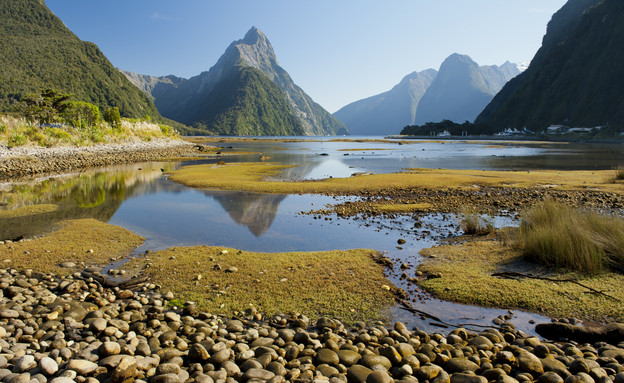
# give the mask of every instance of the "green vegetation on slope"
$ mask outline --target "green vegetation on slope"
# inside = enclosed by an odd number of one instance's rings
[[[293,113],[284,94],[276,84],[271,81],[259,70],[249,67],[238,67],[223,78],[208,96],[201,113],[198,117],[200,123],[196,123],[194,127],[200,131],[204,130],[212,134],[221,135],[254,136],[259,135],[304,135],[303,126]]]
[[[29,93],[37,93],[44,89],[53,88],[75,95],[75,99],[95,104],[102,110],[112,107],[118,107],[122,117],[160,117],[154,105],[148,97],[126,79],[107,59],[95,44],[82,41],[67,28],[45,5],[43,1],[33,0],[13,0],[0,2],[0,57],[2,57],[2,70],[0,70],[0,111],[10,111],[14,103]]]
[[[476,119],[476,124],[486,123],[499,128],[528,128],[535,131],[543,130],[551,124],[589,127],[608,124],[613,128],[624,128],[624,94],[621,90],[624,86],[624,52],[621,48],[624,44],[624,3],[620,0],[571,0],[553,16],[542,46],[525,72],[509,82]]]

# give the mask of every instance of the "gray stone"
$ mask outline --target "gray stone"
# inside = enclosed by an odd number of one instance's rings
[[[487,379],[485,377],[481,376],[463,373],[453,373],[450,378],[450,382],[453,383],[488,383]]]
[[[108,325],[108,321],[106,319],[102,318],[95,318],[90,324],[90,329],[93,331],[98,333],[105,330]]]
[[[465,358],[453,358],[448,360],[445,366],[446,371],[452,373],[465,372],[469,371],[474,372],[479,369],[479,365]]]
[[[8,319],[14,319],[19,318],[19,313],[17,310],[9,309],[3,309],[1,310],[0,311],[0,317]]]
[[[152,380],[153,383],[181,383],[177,374],[173,374],[169,373],[168,374],[160,375],[155,376]]]
[[[363,356],[361,360],[361,364],[367,367],[371,368],[376,365],[380,365],[387,369],[388,371],[391,367],[392,369],[392,364],[389,359],[381,355],[374,355],[368,354],[364,356]]]
[[[367,377],[374,371],[362,365],[357,364],[349,367],[347,371],[347,376],[350,381],[357,382],[366,382]]]
[[[340,361],[338,354],[332,350],[324,348],[319,350],[318,349],[316,357],[319,364],[337,365]]]
[[[359,353],[354,351],[343,349],[336,351],[336,353],[339,358],[340,363],[348,367],[357,364],[358,362],[362,357]]]
[[[246,380],[257,379],[265,381],[267,381],[275,376],[275,374],[274,373],[267,370],[255,368],[252,368],[247,370],[244,374],[243,378]]]
[[[31,369],[37,366],[37,363],[33,355],[25,355],[21,357],[15,362],[15,363],[13,371],[17,373],[22,373]]]
[[[532,353],[524,351],[525,352],[521,352],[517,359],[518,359],[519,368],[523,371],[529,372],[535,376],[544,373],[544,368],[540,359]]]
[[[435,378],[442,370],[443,369],[439,366],[435,365],[422,365],[416,372],[416,374],[420,379],[425,380],[431,380]]]
[[[114,370],[111,374],[111,378],[114,383],[120,383],[124,381],[133,377],[137,371],[137,362],[135,358],[131,356],[126,356],[122,358],[122,359]]]
[[[53,359],[47,356],[42,358],[39,362],[39,366],[41,370],[44,374],[49,376],[53,375],[58,371],[59,367],[57,362]]]
[[[98,351],[100,355],[100,357],[106,357],[114,355],[120,354],[121,350],[121,346],[119,343],[115,342],[107,341],[108,342],[103,342],[98,349]]]
[[[551,371],[548,371],[544,373],[538,378],[538,383],[562,383],[565,381],[564,380],[560,375],[555,372]]]
[[[69,362],[68,367],[69,369],[75,371],[79,375],[83,375],[81,376],[87,375],[91,373],[96,370],[98,366],[96,363],[85,360],[73,359]]]
[[[387,372],[383,371],[374,371],[368,375],[366,379],[366,383],[391,383],[395,381],[389,376]]]

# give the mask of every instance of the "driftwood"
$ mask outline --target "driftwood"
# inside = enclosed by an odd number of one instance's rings
[[[622,300],[618,298],[603,292],[581,283],[574,279],[558,279],[543,277],[535,276],[528,274],[524,274],[516,272],[502,272],[492,274],[492,276],[503,278],[512,279],[523,279],[521,278],[535,279],[548,281],[556,283],[566,282],[573,283],[589,290],[593,293],[601,295],[617,301],[622,303]]]
[[[535,329],[538,334],[547,339],[556,340],[566,339],[575,341],[581,343],[587,343],[606,342],[612,344],[617,344],[624,341],[624,324],[620,323],[613,323],[598,327],[592,327],[578,326],[562,323],[546,323],[544,324],[538,324]]]
[[[432,320],[436,322],[430,322],[430,324],[436,326],[446,328],[450,327],[457,328],[471,327],[484,328],[493,328],[499,330],[502,328],[500,327],[488,325],[482,325],[469,323],[453,324],[447,322],[433,315],[423,311],[413,308],[406,300],[397,299],[397,302],[400,303],[402,309],[410,312],[414,314],[419,315]]]
[[[121,281],[117,280],[113,280],[107,276],[100,273],[96,273],[84,270],[81,274],[81,278],[86,280],[88,279],[92,279],[96,282],[105,287],[113,288],[116,287],[126,289],[131,287],[145,282],[149,280],[149,276],[135,276],[130,279]]]

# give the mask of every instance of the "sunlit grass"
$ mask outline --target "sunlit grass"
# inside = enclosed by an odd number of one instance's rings
[[[169,126],[145,120],[134,120],[122,119],[120,128],[114,128],[107,123],[102,121],[93,126],[78,128],[65,124],[58,124],[50,126],[42,126],[29,122],[22,118],[17,118],[6,115],[0,115],[0,145],[5,145],[9,147],[32,146],[37,147],[76,146],[87,146],[105,143],[118,143],[132,141],[149,141],[153,139],[178,139],[179,135]]]
[[[586,211],[555,203],[551,201],[547,201],[530,209],[524,216],[518,232],[517,245],[528,259],[551,266],[568,268],[577,271],[594,274],[606,271],[611,268],[624,269],[624,220],[620,218],[602,215],[594,212]]]
[[[437,274],[442,277],[418,281],[418,286],[444,300],[487,307],[492,307],[527,310],[554,317],[575,317],[587,320],[604,321],[607,317],[619,321],[624,320],[624,305],[620,304],[624,297],[624,275],[611,272],[593,276],[582,273],[576,273],[563,269],[552,269],[535,263],[527,262],[519,251],[514,250],[495,240],[488,240],[452,245],[435,247],[421,251],[424,259],[417,269],[427,274]],[[534,279],[504,279],[491,275],[499,272],[516,272],[555,279],[573,279],[596,290],[609,294],[620,301],[599,294],[595,294],[585,288],[570,282],[555,283],[551,281]]]
[[[170,178],[174,181],[191,187],[218,190],[233,190],[266,193],[287,194],[345,194],[365,192],[376,192],[392,189],[402,189],[418,187],[425,188],[462,188],[469,189],[478,186],[486,187],[491,186],[529,188],[548,188],[566,190],[581,190],[589,188],[622,193],[621,185],[604,182],[604,177],[612,171],[561,171],[545,170],[526,172],[437,169],[408,169],[399,173],[363,175],[358,177],[325,179],[316,181],[277,181],[270,178],[290,166],[271,163],[233,163],[220,165],[209,164],[186,166],[171,173]]]
[[[143,242],[143,238],[127,230],[117,226],[109,225],[94,219],[79,219],[64,222],[61,228],[45,236],[29,241],[0,245],[0,260],[5,266],[23,269],[32,269],[39,272],[53,272],[63,274],[73,273],[77,270],[64,269],[57,266],[62,262],[69,261],[81,265],[105,265],[112,259],[128,255]]]
[[[217,247],[199,246],[174,248],[150,254],[148,258],[138,258],[126,266],[131,269],[142,269],[148,264],[144,271],[165,290],[171,290],[181,301],[190,300],[196,302],[199,308],[215,314],[231,314],[244,311],[251,307],[267,315],[279,313],[303,313],[312,318],[327,315],[339,317],[346,321],[386,319],[388,314],[387,309],[395,302],[389,289],[391,285],[384,276],[383,267],[375,262],[373,258],[377,253],[371,250],[276,253],[257,253]],[[236,267],[236,271],[228,272],[229,267]]]

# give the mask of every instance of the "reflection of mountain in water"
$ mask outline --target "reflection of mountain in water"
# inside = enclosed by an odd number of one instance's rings
[[[42,180],[38,182],[13,184],[11,190],[0,193],[0,203],[9,209],[38,204],[53,204],[57,206],[56,210],[48,213],[0,219],[0,240],[6,239],[29,238],[47,233],[55,229],[61,221],[72,219],[93,218],[106,222],[110,220],[124,200],[133,195],[138,195],[146,192],[146,186],[162,174],[161,167],[170,167],[172,164],[148,164],[145,168],[135,165],[129,165],[103,169],[84,173],[71,177]]]
[[[206,192],[206,195],[212,196],[228,213],[233,220],[239,224],[246,225],[255,236],[260,236],[268,230],[275,218],[281,201],[285,199],[287,195],[260,194],[237,192],[220,193],[218,192]]]

